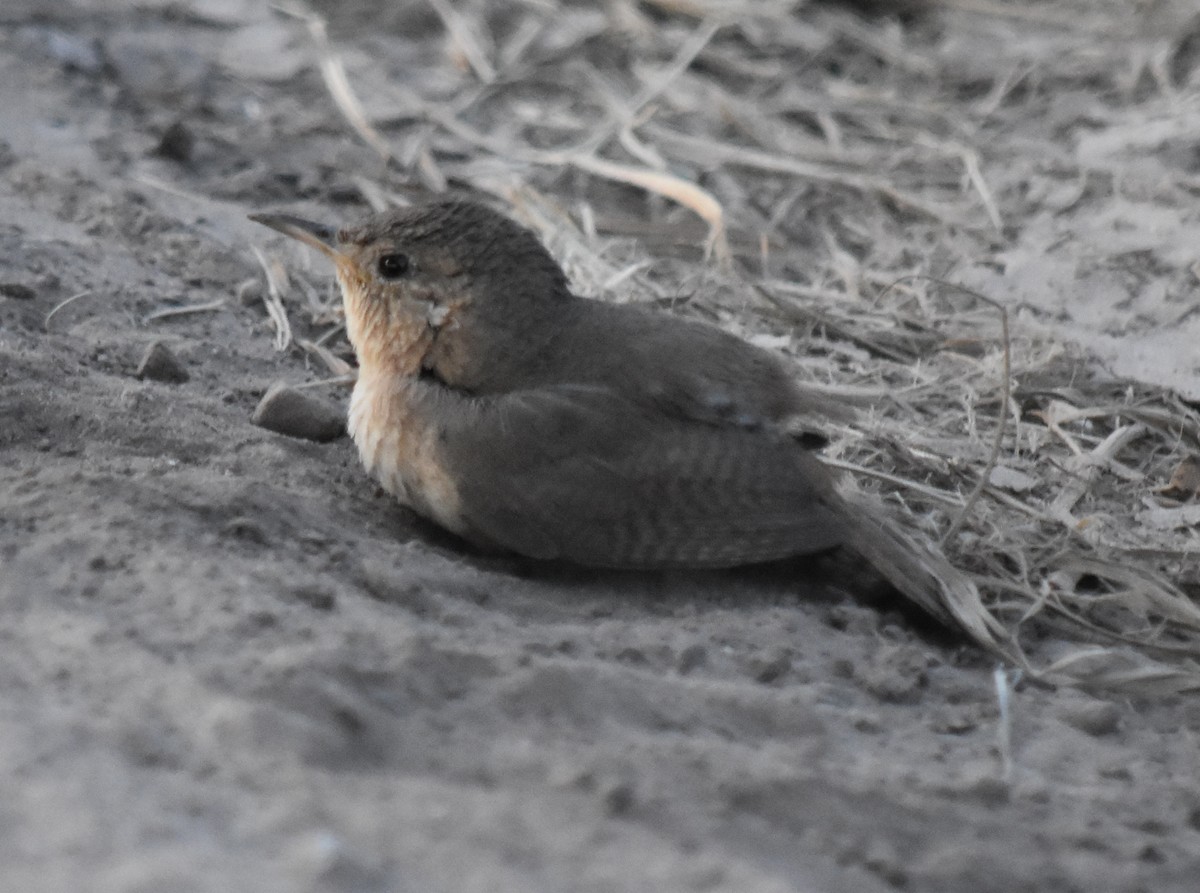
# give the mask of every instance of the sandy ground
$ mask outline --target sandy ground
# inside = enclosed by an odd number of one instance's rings
[[[25,891],[556,891],[571,890],[856,891],[1194,891],[1200,862],[1200,781],[1195,773],[1200,704],[1186,696],[1144,700],[1018,685],[1002,723],[991,661],[872,594],[841,586],[838,559],[735,573],[598,575],[475,555],[393,504],[361,473],[350,442],[310,443],[255,428],[249,416],[269,383],[323,377],[301,351],[276,352],[258,293],[237,288],[260,273],[249,245],[280,246],[244,214],[281,205],[347,217],[364,209],[355,174],[384,175],[376,156],[352,137],[326,97],[302,26],[251,3],[6,2],[0,13],[0,721],[0,887]],[[1135,242],[1195,258],[1192,217],[1151,189],[1143,189],[1129,225],[1080,208],[1097,230]],[[350,53],[367,53],[377,28],[432,41],[442,27],[427,11],[373,13],[367,3],[331,6],[333,38]],[[1019,302],[1035,269],[1065,271],[1070,250],[1045,235],[1076,202],[1010,235],[1027,275],[1008,278],[980,267],[977,279]],[[1103,347],[1116,313],[1137,314],[1116,294],[1106,312],[1098,296],[1090,324],[1076,304],[1037,317]],[[139,380],[134,373],[147,345],[163,340],[189,373],[184,383]],[[1161,383],[1185,387],[1191,365],[1156,342],[1147,352],[1181,376]],[[156,155],[163,133],[182,118],[195,144]],[[927,51],[956,46],[952,21],[927,32]],[[299,338],[320,334],[294,300],[291,319]],[[1006,19],[974,19],[973,28],[1011,37]],[[155,318],[157,310],[220,302],[211,309]],[[996,177],[1027,178],[1019,154]],[[1160,270],[1174,299],[1186,276]],[[1148,344],[1162,320],[1142,317]]]

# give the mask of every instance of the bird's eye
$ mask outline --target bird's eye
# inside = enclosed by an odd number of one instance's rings
[[[381,256],[377,263],[378,274],[386,280],[395,280],[403,276],[410,269],[410,262],[407,255],[400,253],[389,253]]]

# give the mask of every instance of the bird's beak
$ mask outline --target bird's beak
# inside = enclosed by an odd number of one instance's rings
[[[341,254],[336,241],[337,228],[314,222],[288,214],[251,214],[249,219],[281,232],[310,246],[336,261]]]

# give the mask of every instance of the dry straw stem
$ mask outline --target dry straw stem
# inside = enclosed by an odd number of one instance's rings
[[[264,273],[267,286],[263,301],[275,331],[274,341],[276,350],[281,352],[287,349],[292,342],[292,329],[281,299],[287,290],[286,272],[278,260],[269,260],[257,246],[251,246],[254,254]]]
[[[1011,696],[1013,685],[1019,678],[1019,672],[1013,676],[1003,667],[997,667],[994,671],[993,678],[997,699],[998,716],[997,727],[997,748],[1001,762],[1001,777],[1003,781],[1010,782],[1013,774]]]
[[[705,138],[686,135],[658,127],[649,128],[658,143],[674,153],[678,157],[709,166],[722,164],[839,185],[860,192],[880,195],[899,207],[915,210],[939,222],[969,225],[958,210],[940,205],[900,189],[890,182],[875,176],[857,173],[828,165],[728,144]]]
[[[457,48],[478,78],[485,84],[491,84],[496,78],[496,71],[473,28],[446,0],[427,0],[442,21]]]
[[[723,210],[720,204],[711,194],[691,183],[676,176],[651,170],[613,163],[593,156],[575,156],[566,161],[574,167],[610,180],[636,186],[670,199],[690,209],[709,225],[709,233],[705,245],[705,252],[714,254],[720,262],[727,265],[732,259],[726,237]]]
[[[86,289],[70,296],[57,304],[46,314],[43,323],[45,330],[49,333],[51,320],[61,311],[75,302],[93,294],[93,289]]]
[[[322,344],[303,339],[297,339],[297,345],[307,353],[317,358],[326,368],[332,374],[339,380],[344,380],[353,383],[357,377],[356,369],[344,360],[343,360]]]
[[[509,206],[514,217],[528,227],[538,232],[556,255],[573,282],[581,284],[587,292],[606,291],[606,283],[636,275],[636,269],[617,269],[595,250],[594,231],[591,237],[573,222],[570,215],[559,204],[525,182],[493,184],[485,182],[478,183],[482,188],[505,201]],[[583,210],[586,215],[588,209],[585,205]]]
[[[476,147],[486,149],[501,158],[556,167],[570,166],[606,179],[635,186],[662,196],[690,209],[709,225],[709,233],[705,243],[705,254],[712,253],[722,265],[728,265],[730,259],[722,207],[713,195],[695,184],[670,173],[609,161],[584,150],[555,151],[549,152],[502,145],[500,141],[483,136],[441,109],[427,106],[425,110],[427,117]],[[305,21],[317,49],[320,68],[325,85],[339,109],[355,131],[388,163],[396,155],[387,141],[370,123],[351,86],[343,64],[328,42],[324,21],[314,13],[293,7],[278,7],[284,12]],[[490,82],[496,75],[489,67],[480,73],[475,52],[466,54],[483,81]],[[445,20],[461,21],[457,14],[444,3],[431,1]],[[634,112],[664,86],[665,82],[634,104]],[[696,54],[712,34],[706,30],[700,34]]]
[[[1161,532],[1138,522],[1141,502],[1130,502],[1125,488],[1135,486],[1148,494],[1155,476],[1148,465],[1195,439],[1196,414],[1167,394],[1144,395],[1116,404],[1105,394],[1097,403],[1080,402],[1092,388],[1102,392],[1111,385],[1105,380],[1075,382],[1073,405],[1060,397],[1022,423],[1021,431],[1005,433],[1009,380],[1040,371],[1029,357],[1055,354],[1028,340],[1017,339],[1001,324],[998,364],[990,351],[977,359],[978,374],[940,374],[940,388],[921,393],[924,424],[915,427],[910,417],[876,412],[858,438],[833,443],[834,465],[855,469],[862,477],[886,482],[894,490],[889,509],[894,521],[908,515],[910,529],[943,528],[940,536],[955,563],[974,574],[991,615],[1004,619],[1016,656],[1033,678],[1156,693],[1200,688],[1199,608],[1165,569],[1173,563],[1195,567],[1196,545],[1164,549]],[[1022,628],[1043,619],[1063,638],[1079,641],[1084,657],[1073,652],[1037,667],[1018,651]],[[981,448],[973,411],[964,430],[963,405],[997,406],[988,448]],[[1030,484],[1026,491],[1010,492],[986,484],[1000,463],[1019,469]],[[949,474],[974,481],[967,497],[932,483]],[[902,363],[876,357],[869,373],[885,382]],[[934,324],[952,330],[967,316],[961,312],[935,317]],[[881,454],[865,445],[888,441],[902,448]],[[953,352],[934,354],[924,363],[945,366]],[[1130,450],[1154,438],[1159,448]],[[977,293],[970,299],[995,304]],[[995,376],[991,383],[978,379],[987,373]],[[922,443],[940,444],[936,453]],[[1078,512],[1085,500],[1090,511]]]
[[[1062,468],[1068,475],[1068,480],[1048,509],[1048,514],[1073,530],[1083,530],[1085,524],[1073,514],[1077,504],[1093,487],[1102,469],[1113,469],[1122,467],[1114,460],[1126,447],[1146,433],[1146,427],[1134,424],[1116,428],[1102,442],[1089,452],[1085,453],[1068,438],[1069,447],[1077,453],[1069,458]]]
[[[301,6],[275,5],[276,10],[305,22],[312,40],[317,48],[320,71],[326,87],[340,112],[359,136],[387,162],[392,160],[393,154],[389,143],[372,125],[351,86],[341,59],[332,49],[329,43],[324,19]]]
[[[710,226],[705,246],[722,264],[728,264],[730,253],[725,232],[724,211],[714,196],[694,183],[672,174],[641,167],[610,162],[584,150],[543,151],[506,146],[499,140],[485,136],[454,117],[439,109],[425,108],[427,116],[470,145],[486,150],[499,157],[558,168],[570,166],[609,180],[635,186],[670,199],[691,210]]]
[[[149,322],[174,317],[199,313],[215,311],[224,307],[226,303],[225,299],[221,298],[212,301],[189,305],[174,307],[167,307],[151,312],[144,317],[144,321]]]
[[[987,486],[990,476],[998,461],[1004,440],[1005,428],[1009,414],[1011,395],[1011,341],[1007,308],[997,301],[971,289],[933,277],[923,277],[909,276],[895,281],[887,287],[876,303],[881,301],[895,287],[903,282],[921,279],[961,292],[994,308],[1000,317],[1003,354],[1003,372],[1000,409],[991,450],[975,485],[960,510],[941,537],[940,542],[943,547],[955,536],[962,527]]]
[[[874,355],[886,358],[898,363],[905,363],[912,359],[911,355],[865,333],[851,324],[837,320],[811,304],[805,305],[782,299],[778,292],[788,293],[801,297],[824,297],[830,293],[825,290],[816,290],[788,283],[771,281],[755,283],[754,289],[773,306],[787,322],[810,324],[821,328],[828,334],[858,345]]]
[[[1061,13],[1055,10],[1045,10],[1034,7],[1021,6],[1008,2],[994,2],[994,0],[936,0],[936,5],[1001,18],[1014,19],[1075,30],[1084,29],[1102,30],[1103,26],[1082,16]]]

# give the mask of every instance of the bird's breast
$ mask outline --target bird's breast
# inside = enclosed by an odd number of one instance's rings
[[[440,406],[425,391],[428,387],[416,379],[397,380],[395,376],[373,375],[368,371],[362,370],[351,397],[348,430],[357,447],[364,466],[399,501],[451,531],[462,534],[464,530],[457,487],[441,460],[438,438]]]

